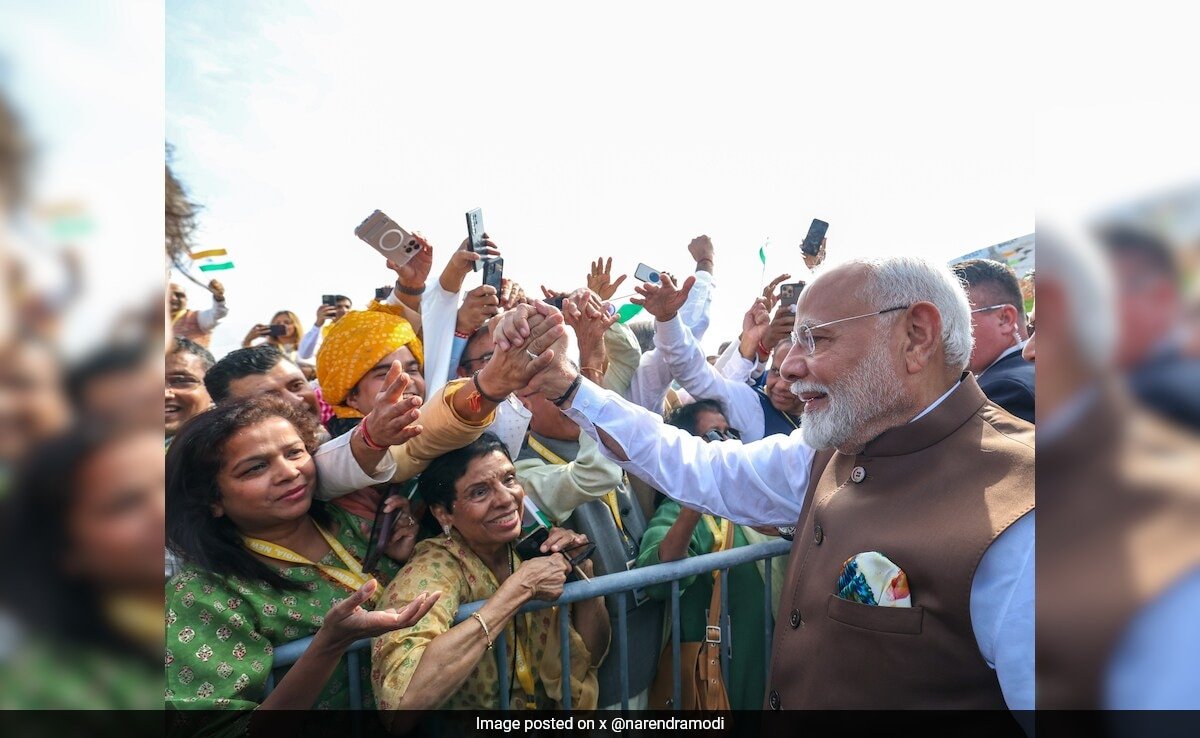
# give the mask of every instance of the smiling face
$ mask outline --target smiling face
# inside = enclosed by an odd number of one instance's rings
[[[905,388],[901,374],[902,310],[896,312],[850,320],[814,330],[815,353],[810,357],[803,343],[792,348],[783,362],[781,375],[804,404],[802,430],[806,444],[818,449],[837,448],[848,452],[862,446],[888,427],[904,402]],[[872,278],[861,265],[851,265],[828,273],[804,291],[797,305],[796,324],[813,326],[882,309],[858,297],[864,281]]]
[[[425,399],[425,384],[420,364],[408,348],[403,346],[379,360],[358,382],[347,396],[346,404],[365,415],[373,410],[378,393],[384,388],[384,383],[393,361],[399,361],[403,370],[411,380],[404,394],[404,398],[415,395]]]
[[[463,475],[456,481],[453,510],[449,511],[439,505],[432,506],[440,525],[450,525],[457,529],[469,546],[486,549],[512,542],[520,536],[525,491],[517,479],[514,466],[500,451],[493,451],[470,461]]]
[[[315,417],[319,417],[320,411],[315,392],[301,370],[290,361],[285,359],[280,361],[266,373],[255,373],[230,381],[228,387],[229,398],[234,401],[247,399],[262,395],[276,396],[287,401],[297,408],[310,412]]]
[[[170,312],[173,314],[187,308],[187,295],[185,290],[179,285],[171,282],[168,287],[168,301]]]
[[[167,437],[173,436],[180,426],[188,420],[211,407],[212,402],[203,382],[205,372],[203,360],[198,356],[186,350],[178,350],[166,356],[165,369],[166,378],[165,389],[165,433]]]
[[[768,371],[764,387],[764,391],[768,396],[773,406],[779,411],[793,415],[799,415],[803,412],[804,404],[802,400],[793,393],[789,382],[782,381],[780,369],[791,348],[791,341],[783,341],[774,350],[771,367]]]
[[[221,498],[211,508],[215,517],[227,516],[241,532],[266,531],[277,525],[294,521],[308,512],[316,482],[316,464],[294,426],[284,418],[272,417],[241,429],[230,437],[223,449],[223,462],[216,479]]]

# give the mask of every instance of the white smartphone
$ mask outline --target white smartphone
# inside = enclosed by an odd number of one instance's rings
[[[660,271],[640,262],[634,274],[635,278],[643,282],[651,283],[656,285],[661,283]]]

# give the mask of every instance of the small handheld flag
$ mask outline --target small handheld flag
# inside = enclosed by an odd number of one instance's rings
[[[216,248],[196,252],[192,252],[188,255],[197,265],[201,272],[217,271],[231,269],[235,266],[228,256],[226,249]]]

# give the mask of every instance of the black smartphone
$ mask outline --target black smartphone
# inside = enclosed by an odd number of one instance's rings
[[[825,237],[829,224],[823,220],[817,219],[813,219],[807,234],[801,245],[802,253],[812,256],[816,256],[820,249],[822,241]]]
[[[322,296],[322,306],[336,306],[336,295],[327,294]]]
[[[548,555],[540,550],[541,545],[548,539],[549,533],[549,529],[539,526],[529,533],[516,544],[515,550],[521,561]]]
[[[383,553],[383,543],[390,538],[392,529],[400,513],[400,508],[384,514],[383,509],[384,504],[391,495],[384,495],[377,509],[362,567],[364,572],[373,573]]]
[[[469,248],[475,252],[482,254],[484,250],[484,232],[481,209],[477,208],[466,213]],[[473,271],[480,271],[479,260],[472,264]]]
[[[785,283],[780,286],[780,306],[785,307],[795,305],[806,283],[802,281],[794,283]]]
[[[281,337],[285,335],[287,330],[287,326],[282,324],[271,324],[269,327],[269,336],[276,337]]]
[[[500,295],[503,277],[503,272],[504,260],[501,256],[491,259],[484,260],[483,271],[483,284],[493,286],[498,297]]]
[[[566,297],[565,295],[559,295],[554,297],[544,299],[544,302],[551,305],[561,311],[563,307],[563,303]]]
[[[391,293],[393,288],[390,286],[386,286],[382,287],[375,288],[375,299],[378,301],[383,301],[387,299]]]

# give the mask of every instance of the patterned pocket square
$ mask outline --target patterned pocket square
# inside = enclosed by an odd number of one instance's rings
[[[856,555],[846,561],[837,583],[838,597],[849,601],[874,606],[897,607],[912,607],[907,575],[896,564],[879,552],[865,552]]]

